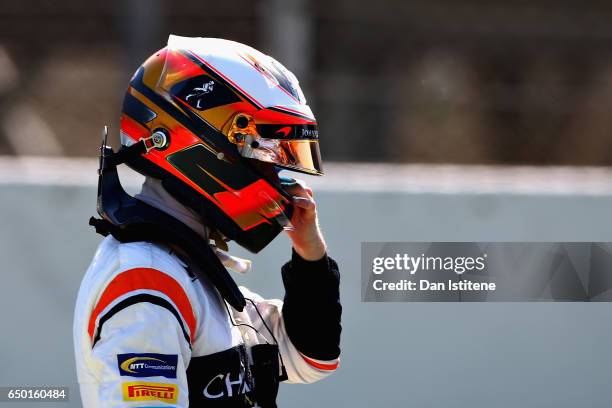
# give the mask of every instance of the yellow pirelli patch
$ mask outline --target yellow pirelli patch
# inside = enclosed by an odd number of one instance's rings
[[[173,384],[142,382],[122,383],[123,395],[123,401],[159,401],[171,403],[176,403],[178,396],[178,389],[177,385]]]

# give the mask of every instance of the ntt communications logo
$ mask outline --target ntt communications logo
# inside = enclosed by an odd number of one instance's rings
[[[168,378],[176,378],[178,355],[170,355],[146,353],[144,354],[131,354],[121,354],[117,355],[120,376],[143,377],[162,376]]]

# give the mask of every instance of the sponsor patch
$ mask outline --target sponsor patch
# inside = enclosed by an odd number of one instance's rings
[[[122,383],[123,395],[123,401],[160,401],[170,403],[176,403],[178,396],[178,385],[173,384],[142,382]]]
[[[128,354],[121,354],[117,355],[119,371],[121,376],[142,377],[151,377],[160,376],[168,378],[176,378],[178,355],[155,354],[149,353],[138,354],[130,353]]]

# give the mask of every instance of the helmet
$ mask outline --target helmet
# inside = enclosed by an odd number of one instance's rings
[[[120,133],[122,146],[129,146],[141,140],[148,146],[145,152],[130,159],[127,164],[139,173],[162,180],[163,187],[178,200],[199,213],[207,226],[253,252],[258,252],[276,237],[283,228],[290,228],[291,198],[277,174],[282,168],[314,175],[322,175],[317,124],[294,75],[276,60],[246,45],[224,39],[179,37],[170,35],[167,46],[147,59],[132,78],[124,99]]]

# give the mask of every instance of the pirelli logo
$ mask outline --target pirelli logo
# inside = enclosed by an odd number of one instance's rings
[[[178,387],[174,384],[139,382],[131,382],[129,383],[123,383],[123,397],[124,401],[159,401],[171,403],[176,403],[178,395]]]

